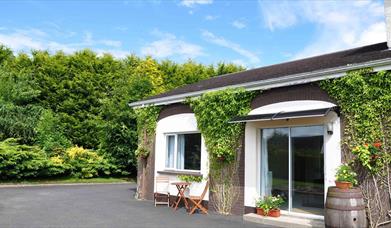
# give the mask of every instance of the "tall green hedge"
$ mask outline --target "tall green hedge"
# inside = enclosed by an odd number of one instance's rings
[[[35,50],[27,54],[15,54],[8,48],[0,45],[0,141],[10,138],[18,138],[20,143],[41,148],[50,156],[63,153],[70,146],[75,145],[94,150],[108,158],[110,162],[125,173],[135,172],[136,159],[135,154],[138,143],[138,138],[136,122],[136,113],[128,106],[129,102],[136,101],[177,87],[221,74],[243,70],[243,68],[232,64],[203,65],[190,60],[184,63],[180,64],[167,60],[158,61],[150,57],[142,58],[134,55],[130,55],[123,59],[115,59],[109,53],[100,56],[89,50],[84,50],[71,54],[66,54],[59,52],[52,54],[46,51]]]

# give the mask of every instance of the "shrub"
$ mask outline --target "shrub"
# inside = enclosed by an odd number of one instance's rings
[[[43,109],[42,107],[33,105],[22,106],[18,106],[10,103],[4,103],[0,102],[0,140],[4,140],[8,138],[19,138],[19,142],[24,144],[28,144],[30,145],[34,143],[36,138],[36,132],[35,130]]]
[[[70,147],[71,143],[68,139],[64,136],[62,126],[59,118],[50,111],[46,109],[42,114],[36,128],[37,134],[37,140],[40,145],[47,154],[52,155],[61,155],[65,152],[66,148]]]
[[[76,177],[83,178],[90,178],[103,175],[109,175],[114,172],[115,173],[117,172],[117,168],[114,165],[110,164],[108,160],[102,156],[91,150],[85,149],[82,147],[75,146],[70,148],[66,151],[66,162],[70,165],[71,171],[71,175]]]
[[[17,139],[10,138],[0,143],[0,179],[18,179],[37,178],[41,178],[61,175],[65,173],[67,169],[67,166],[63,164],[58,164],[48,159],[47,155],[40,148],[36,146],[20,145]]]

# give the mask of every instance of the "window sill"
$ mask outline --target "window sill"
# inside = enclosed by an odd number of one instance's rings
[[[201,172],[188,171],[176,170],[161,170],[163,171],[158,171],[156,172],[160,174],[177,175],[185,175],[198,176],[202,176]]]

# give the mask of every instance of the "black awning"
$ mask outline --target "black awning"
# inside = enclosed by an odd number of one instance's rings
[[[331,111],[336,111],[338,115],[339,113],[336,107],[330,107],[332,108],[328,108],[309,110],[302,111],[286,112],[282,112],[267,114],[251,115],[234,117],[230,122],[231,123],[243,122],[260,121],[274,120],[289,119],[297,118],[312,117],[320,117],[325,116]]]

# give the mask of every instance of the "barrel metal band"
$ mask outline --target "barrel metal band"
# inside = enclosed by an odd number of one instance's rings
[[[343,195],[339,193],[329,192],[328,191],[328,196],[331,197],[337,198],[350,199],[362,199],[363,197],[364,196],[360,193],[355,194]]]
[[[326,206],[327,209],[331,209],[343,211],[359,211],[365,209],[365,205],[351,206],[346,206],[342,207],[328,204]]]

